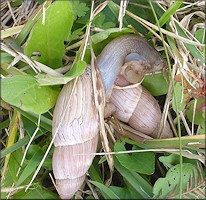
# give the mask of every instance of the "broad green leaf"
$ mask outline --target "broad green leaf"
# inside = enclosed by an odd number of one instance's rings
[[[205,98],[203,97],[198,99],[197,100],[196,106],[195,113],[194,112],[194,106],[195,100],[192,100],[189,105],[189,109],[186,110],[186,115],[190,122],[192,122],[193,120],[193,114],[194,114],[194,122],[195,124],[199,124],[201,125],[205,124]]]
[[[159,157],[159,161],[163,163],[165,166],[170,168],[177,164],[179,164],[179,162],[180,156],[176,154],[172,154],[165,156],[161,156]]]
[[[99,164],[101,164],[107,161],[106,156],[105,155],[101,157],[98,163]]]
[[[143,152],[139,153],[132,153],[131,155],[129,154],[117,154],[116,156],[118,160],[121,164],[123,166],[129,170],[140,173],[150,175],[154,173],[155,165],[155,157],[153,152]],[[114,149],[116,152],[121,151],[126,151],[126,148],[125,148],[123,143],[117,142],[116,141],[114,148]],[[134,150],[138,150],[140,149],[136,147],[138,146],[134,146],[133,149]]]
[[[1,70],[2,75],[7,76],[8,74],[13,75],[19,75],[26,74],[26,73],[15,67],[11,66],[9,68],[9,64],[3,63],[2,65],[1,63],[2,72]]]
[[[165,78],[162,73],[157,73],[159,74],[150,75],[146,75],[142,83],[142,86],[146,88],[153,96],[158,96],[162,95],[167,94],[168,90],[168,83],[165,79]]]
[[[172,107],[176,112],[180,111],[184,109],[186,105],[186,100],[188,96],[188,94],[184,94],[184,89],[181,83],[180,82],[176,82],[174,86],[174,92],[172,98]],[[176,98],[177,106],[176,108],[175,100]],[[175,92],[175,96],[174,94]]]
[[[36,81],[35,78],[29,75],[18,75],[11,77],[2,79],[2,92],[1,94],[4,101],[12,105],[20,108],[25,111],[30,111],[37,114],[41,114],[46,112],[51,108],[53,107],[56,101],[58,94],[58,92],[49,87],[40,87]]]
[[[159,157],[159,161],[162,162],[165,166],[170,168],[174,166],[175,165],[180,164],[180,156],[176,154],[169,154],[171,155],[161,156]],[[197,161],[194,159],[188,159],[190,158],[183,157],[182,160],[183,158],[183,163],[187,163],[196,164]]]
[[[39,57],[39,61],[44,64],[52,68],[58,68],[62,66],[62,60],[64,53],[64,40],[66,40],[70,33],[71,28],[73,23],[73,11],[72,6],[70,1],[55,1],[47,10],[45,16],[43,15],[33,27],[26,44],[24,51],[26,55],[31,56],[33,52],[40,52],[41,56]]]
[[[95,181],[90,181],[91,183],[100,189],[101,193],[103,193],[103,194],[106,200],[107,199],[120,199],[113,191],[103,184]]]
[[[40,11],[39,9],[34,12],[34,13],[26,23],[21,31],[17,37],[16,40],[19,44],[22,44],[23,42],[29,34],[29,32],[30,32],[32,28],[39,19],[41,16],[43,12],[43,7],[41,7]],[[51,1],[47,1],[43,6],[44,6],[44,9],[46,9],[51,5]],[[43,1],[45,1],[45,0],[41,0],[43,4]]]
[[[135,32],[131,29],[127,28],[122,28],[121,32],[119,32],[119,28],[111,28],[109,29],[108,29],[104,31],[100,32],[96,34],[91,37],[93,43],[96,44],[100,42],[101,42],[106,39],[113,33],[118,33],[119,35],[124,34],[134,33]]]
[[[7,199],[3,197],[5,196],[4,195],[7,193],[3,193],[2,190],[4,188],[8,188],[12,187],[13,184],[16,183],[17,179],[15,174],[13,177],[13,175],[10,169],[11,169],[11,165],[9,164],[7,169],[8,169],[5,174],[4,178],[1,178],[1,199]],[[11,157],[9,161],[11,164],[15,164],[14,166],[15,170],[16,168],[17,163],[18,165],[17,160],[14,160],[14,157]]]
[[[38,83],[42,86],[52,85],[65,84],[72,80],[76,77],[82,74],[84,71],[87,65],[85,61],[81,61],[76,62],[72,67],[65,75],[66,76],[53,76],[46,74],[38,74],[36,77]]]
[[[47,170],[52,171],[52,158],[47,158],[44,162],[42,166],[42,168]],[[52,156],[51,154],[50,156]]]
[[[41,150],[39,146],[38,145],[38,149],[35,154],[35,151],[32,157],[29,161],[27,165],[24,169],[19,178],[16,185],[18,186],[22,184],[21,183],[25,181],[36,169],[36,168],[39,164],[44,155],[42,150]]]
[[[168,171],[165,178],[159,178],[155,183],[153,189],[153,191],[155,198],[160,198],[165,199],[169,193],[174,193],[174,195],[177,195],[178,194],[180,185],[179,186],[180,180],[180,164],[179,164],[168,170]],[[192,184],[193,186],[197,181],[199,176],[198,173],[197,166],[194,165],[189,163],[183,163],[182,170],[183,168],[182,175],[182,185],[183,193],[187,188],[188,183],[191,182]],[[193,178],[192,182],[189,180]]]

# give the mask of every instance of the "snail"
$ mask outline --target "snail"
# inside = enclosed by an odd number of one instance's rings
[[[86,173],[88,170],[92,162],[94,156],[89,154],[96,152],[97,145],[98,141],[99,123],[98,114],[94,102],[91,75],[89,68],[87,68],[83,75],[79,77],[74,88],[74,80],[64,86],[59,95],[55,108],[53,117],[52,130],[53,135],[57,132],[54,142],[54,146],[55,146],[52,160],[52,164],[54,176],[56,180],[56,188],[59,194],[62,199],[67,199],[71,198],[74,194],[80,187],[84,181]],[[58,125],[61,123],[61,126]]]
[[[121,89],[113,89],[110,98],[110,104],[112,104],[112,110],[106,115],[112,115],[121,121],[129,124],[134,129],[152,137],[153,138],[157,138],[160,126],[161,116],[161,111],[158,103],[154,97],[153,97],[143,86],[139,85],[136,87]],[[172,133],[169,125],[167,121],[162,131],[162,137],[160,138],[165,138],[172,137]],[[123,76],[118,76],[115,82],[116,85],[121,86],[126,86],[130,83],[127,82]],[[104,111],[107,112],[109,111]]]
[[[99,121],[97,109],[95,107],[92,81],[91,76],[91,68],[88,66],[84,73],[78,78],[77,82],[74,80],[65,85],[60,93],[54,110],[52,132],[54,138],[54,152],[52,162],[53,171],[56,182],[56,188],[59,194],[62,199],[67,199],[71,198],[83,183],[87,172],[93,160],[97,148],[99,127]],[[103,50],[101,54],[98,56],[97,61],[105,87],[106,93],[106,98],[114,105],[115,109],[114,115],[121,120],[129,123],[134,127],[134,122],[128,122],[133,120],[123,120],[119,115],[122,113],[117,110],[121,110],[124,103],[120,104],[117,100],[121,98],[123,94],[126,102],[128,90],[117,90],[112,88],[116,80],[116,84],[122,86],[122,82],[131,83],[135,82],[138,74],[148,73],[163,69],[163,61],[159,54],[150,45],[144,38],[133,35],[124,35],[111,41]],[[135,97],[134,101],[141,100],[143,94],[144,98],[144,101],[150,99],[153,101],[147,109],[153,109],[153,105],[157,106],[152,114],[159,116],[157,120],[160,120],[161,116],[161,112],[156,101],[145,89],[137,87],[133,92],[133,94],[139,93],[139,97]],[[154,124],[148,134],[152,134],[156,131],[158,123]],[[167,137],[169,136],[167,128],[166,127]],[[126,106],[123,110],[127,110]]]

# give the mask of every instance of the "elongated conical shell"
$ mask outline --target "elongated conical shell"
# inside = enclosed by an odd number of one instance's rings
[[[57,135],[56,136],[54,142],[55,147],[53,157],[52,163],[53,171],[56,181],[56,185],[58,192],[62,198],[71,198],[74,194],[80,187],[84,181],[85,175],[89,168],[91,164],[95,154],[98,142],[99,122],[98,114],[94,103],[93,90],[92,85],[91,74],[88,68],[85,73],[79,77],[75,85],[75,80],[70,82],[64,86],[58,98],[54,112],[53,121],[53,136]]]
[[[155,99],[147,90],[140,85],[140,86],[134,88],[122,89],[113,89],[110,99],[110,102],[114,104],[116,106],[116,110],[114,114],[115,117],[124,122],[126,122],[132,127],[137,130],[150,136],[156,138],[159,129],[161,117],[161,111],[157,101]],[[168,122],[163,130],[163,133],[162,138],[172,137],[172,133],[170,129]]]
[[[95,156],[91,155],[96,151],[98,140],[98,135],[97,135],[92,138],[92,139],[80,144],[63,146],[56,147],[54,151],[53,158],[52,162],[54,175],[56,179],[56,186],[59,194],[62,199],[70,199],[74,194],[81,186],[84,181],[86,172],[87,172],[92,163],[93,157]]]

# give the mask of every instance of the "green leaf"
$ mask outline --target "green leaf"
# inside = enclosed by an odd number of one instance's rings
[[[205,63],[205,58],[202,53],[201,53],[197,47],[191,44],[184,43],[184,44],[189,51],[197,60],[201,65],[204,65]],[[179,24],[175,22],[176,27],[179,35],[182,37],[187,38],[185,39],[190,39],[186,33],[184,31],[179,25]]]
[[[105,17],[106,19],[105,14],[101,13],[99,13],[95,18],[93,21],[94,26],[97,27],[101,28],[102,29],[107,29],[115,27],[115,23],[111,22],[113,21],[107,22],[105,22]]]
[[[39,164],[44,155],[42,150],[41,150],[39,146],[38,147],[38,151],[37,149],[36,153],[34,153],[32,157],[29,161],[27,165],[24,169],[19,178],[16,185],[18,186],[22,184],[21,183],[25,181],[36,169],[36,168]]]
[[[177,164],[179,164],[179,162],[180,156],[176,154],[171,154],[167,156],[161,156],[159,157],[159,161],[163,163],[165,166],[170,168]]]
[[[115,186],[111,186],[108,188],[116,194],[116,195],[120,197],[120,199],[141,199],[141,197],[131,186],[130,188],[124,187],[125,188]]]
[[[25,189],[19,191],[13,195],[13,199],[58,199],[58,198],[57,194],[53,193],[49,191],[45,188],[41,186],[39,186],[41,185],[36,183],[32,185],[32,189],[28,189],[25,193]]]
[[[106,186],[104,184],[94,181],[90,181],[91,183],[100,189],[100,190],[103,194],[105,199],[120,199],[115,193]]]
[[[180,164],[178,164],[170,169],[167,173],[165,178],[159,178],[155,183],[153,189],[153,191],[155,198],[161,198],[165,199],[169,194],[173,193],[173,195],[177,195],[178,194],[180,185],[179,186],[180,178]],[[187,188],[188,183],[191,183],[194,187],[195,181],[196,180],[197,181],[199,176],[198,173],[197,167],[195,165],[188,163],[183,163],[182,170],[183,168],[182,175],[182,188],[184,192]],[[191,182],[190,179],[196,179]]]
[[[101,178],[101,173],[99,169],[99,166],[97,162],[97,161],[96,157],[93,161],[92,165],[90,166],[89,171],[88,171],[90,176],[92,180],[97,181],[100,183],[103,183],[103,180]]]
[[[176,112],[180,111],[184,109],[186,105],[186,101],[188,96],[188,94],[184,94],[184,89],[181,83],[177,82],[176,82],[174,86],[174,92],[172,98],[172,107]],[[176,108],[175,99],[176,98],[177,106]],[[175,92],[175,96],[174,94]]]
[[[192,122],[193,118],[193,113],[194,115],[195,114],[194,118],[194,123],[198,125],[199,125],[199,124],[203,126],[205,123],[205,99],[203,96],[202,98],[198,98],[197,101],[196,106],[195,113],[194,112],[194,106],[195,100],[192,100],[189,105],[189,109],[186,110],[186,115],[190,122]]]
[[[100,32],[96,34],[91,37],[93,43],[96,44],[103,41],[109,37],[112,33],[118,33],[119,35],[124,34],[134,33],[135,32],[131,29],[127,28],[122,28],[121,32],[119,32],[119,28],[112,28],[108,29],[104,31]]]
[[[5,149],[1,151],[1,153],[0,158],[4,158],[6,155],[15,151],[28,143],[30,138],[29,137],[28,135],[24,137],[24,138],[17,142],[13,145],[8,148]]]
[[[11,7],[18,7],[18,6],[22,5],[23,2],[20,0],[17,0],[10,2]]]
[[[162,95],[167,94],[168,90],[168,83],[165,79],[165,78],[162,73],[157,73],[159,74],[150,75],[146,75],[142,83],[142,86],[146,88],[153,96],[158,96]]]
[[[152,197],[152,187],[146,180],[142,178],[139,174],[129,170],[122,166],[116,158],[114,158],[115,163],[115,167],[118,172],[123,176],[126,181],[130,183],[130,185],[143,197],[141,198],[147,199]]]
[[[52,68],[58,68],[62,66],[62,60],[64,53],[64,40],[66,40],[70,33],[71,28],[73,23],[73,12],[72,7],[70,1],[55,1],[47,10],[44,19],[42,14],[42,16],[34,26],[30,34],[25,47],[24,51],[26,55],[31,56],[33,52],[40,52],[41,56],[39,57],[39,61],[44,64]]]
[[[182,4],[183,0],[179,0],[170,5],[170,7],[165,11],[164,11],[159,20],[159,24],[161,28],[165,23],[169,23],[170,21],[171,16],[173,15]],[[153,33],[149,32],[149,34],[147,34],[146,38],[150,38],[151,37]],[[161,14],[157,11],[156,9],[156,13]],[[154,5],[155,6],[156,6],[155,2]]]
[[[42,86],[52,85],[65,84],[72,80],[76,77],[82,74],[84,71],[87,65],[88,64],[84,61],[79,60],[78,62],[74,63],[74,64],[70,70],[64,75],[66,76],[54,76],[46,74],[38,74],[36,77],[38,83]]]
[[[18,75],[11,77],[2,79],[2,99],[6,102],[10,104],[20,108],[25,111],[30,111],[37,114],[41,114],[46,112],[55,105],[56,100],[58,95],[58,92],[49,87],[40,87],[36,81],[35,78],[29,75]]]
[[[176,154],[169,154],[171,155],[161,156],[159,157],[159,161],[163,163],[165,167],[169,167],[170,168],[174,166],[175,165],[180,164],[180,156]],[[190,159],[185,157],[181,158],[183,159],[183,163],[187,163],[196,164],[197,161],[194,159]]]
[[[195,36],[196,38],[200,43],[205,44],[205,29],[199,29],[195,32]]]
[[[19,34],[18,35],[16,39],[16,42],[21,45],[23,42],[27,37],[32,28],[39,19],[41,16],[43,12],[43,7],[41,7],[41,9],[33,13],[33,14],[30,18],[25,24],[23,28]],[[51,1],[48,1],[44,3],[44,9],[46,9],[51,5]],[[43,1],[45,1],[45,0],[41,0],[43,4]]]
[[[12,153],[11,156],[11,158],[9,160],[9,165],[8,163],[9,168],[9,172],[12,177],[12,180],[16,183],[18,179],[16,176],[18,169],[20,165],[19,166],[20,161],[22,158],[22,149],[18,149],[17,151]]]
[[[1,59],[1,64],[4,63],[8,63],[9,64],[13,61],[13,57],[9,54],[5,52],[3,52],[1,50],[1,55],[0,53]]]
[[[121,164],[123,166],[129,170],[140,173],[150,175],[154,173],[155,165],[155,157],[153,152],[143,152],[139,153],[132,153],[131,155],[129,154],[117,154],[116,156],[118,160]],[[124,145],[124,143],[116,142],[114,148],[114,149],[116,152],[121,151],[126,151],[126,149]],[[136,146],[133,146],[133,150],[138,150],[140,149]]]
[[[76,21],[77,16],[79,17],[83,17],[87,14],[85,13],[90,10],[86,5],[86,3],[80,3],[79,0],[76,0],[72,2],[73,9],[76,13],[75,19]]]
[[[17,111],[21,113],[21,114],[32,122],[33,122],[37,125],[38,123],[39,115],[35,114],[36,113],[26,112],[18,108],[15,108]],[[40,117],[41,122],[40,123],[40,127],[44,128],[45,129],[50,132],[52,132],[52,120],[42,115]]]

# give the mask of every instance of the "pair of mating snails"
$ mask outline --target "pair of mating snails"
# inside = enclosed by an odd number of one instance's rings
[[[52,163],[54,175],[56,182],[56,188],[61,198],[66,199],[71,198],[83,183],[87,172],[93,160],[97,148],[99,131],[99,118],[97,109],[95,103],[93,89],[93,84],[91,76],[91,71],[88,65],[84,73],[78,79],[76,83],[72,81],[65,85],[59,95],[55,108],[53,118],[53,136],[55,135],[54,145],[55,146]],[[124,35],[112,40],[103,50],[97,58],[98,67],[101,73],[102,79],[105,86],[106,96],[109,100],[108,104],[113,108],[109,109],[110,113],[118,119],[129,124],[133,128],[155,138],[158,131],[161,118],[161,111],[157,102],[151,94],[144,88],[140,85],[136,87],[121,89],[117,89],[113,88],[114,84],[120,86],[125,86],[136,82],[138,75],[154,72],[162,69],[164,64],[162,59],[158,53],[144,38],[133,35]],[[162,138],[172,137],[172,132],[167,122],[162,132]]]

